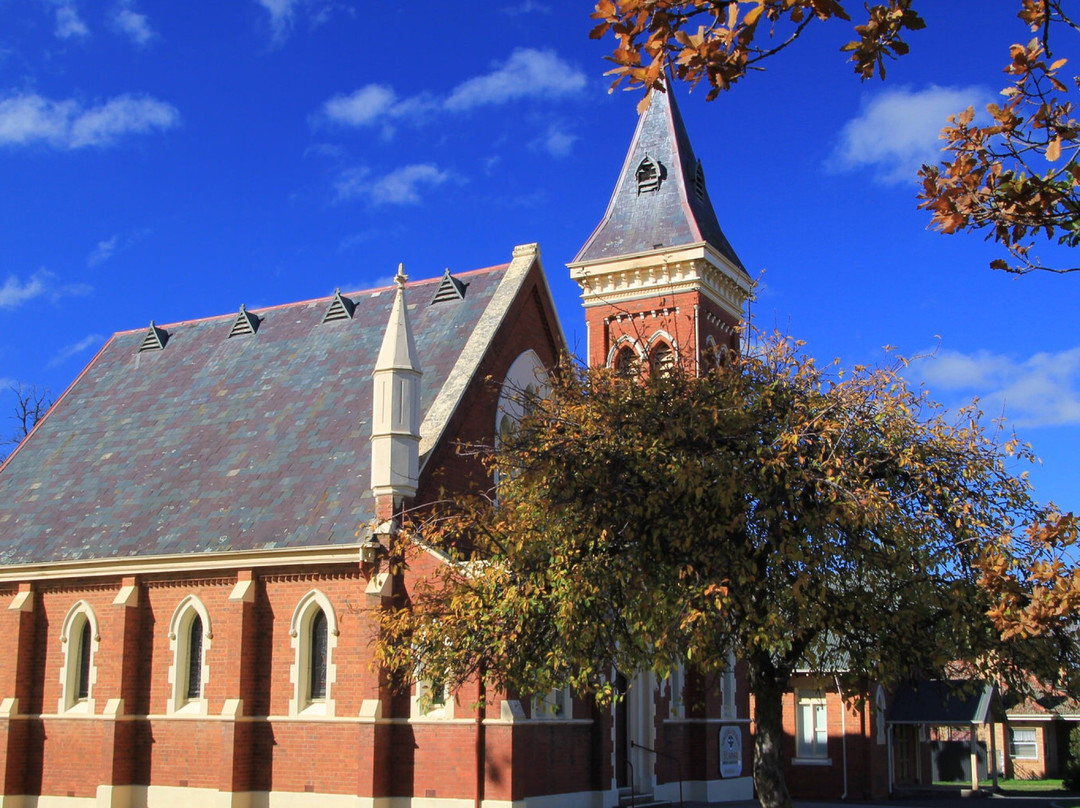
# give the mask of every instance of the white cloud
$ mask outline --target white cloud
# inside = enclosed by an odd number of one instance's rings
[[[65,297],[89,294],[93,290],[90,286],[83,284],[56,284],[56,276],[47,270],[41,269],[22,282],[16,275],[9,275],[0,287],[0,309],[14,309],[38,297],[47,296],[54,303]]]
[[[0,145],[25,145],[43,141],[56,148],[75,149],[90,146],[102,147],[110,145],[123,135],[144,134],[154,130],[167,130],[180,124],[179,111],[171,105],[152,98],[127,94],[116,97],[96,106],[85,108],[72,99],[55,101],[36,94],[22,94],[0,99]]]
[[[866,103],[860,115],[846,123],[840,133],[840,139],[829,162],[831,168],[841,171],[869,170],[876,181],[885,184],[896,184],[915,181],[921,164],[935,164],[940,156],[941,143],[939,135],[949,116],[956,114],[971,106],[980,111],[993,97],[992,91],[978,87],[956,88],[931,86],[921,92],[906,88],[896,88],[882,92]]]
[[[144,14],[134,11],[131,0],[125,0],[117,7],[112,16],[112,25],[115,30],[128,36],[137,47],[145,47],[156,35],[149,23],[148,17]]]
[[[531,13],[542,13],[546,14],[551,12],[551,6],[534,0],[524,0],[515,5],[503,7],[500,11],[504,14],[514,16]]]
[[[1040,352],[1023,359],[982,350],[969,354],[946,350],[930,355],[916,363],[915,370],[921,374],[932,394],[939,390],[978,396],[984,412],[994,417],[1002,412],[1017,426],[1054,426],[1080,424],[1080,347],[1056,352]]]
[[[454,110],[465,110],[488,104],[502,103],[525,97],[554,97],[576,93],[584,88],[586,82],[584,74],[570,65],[550,50],[518,49],[513,52],[507,62],[486,75],[478,76],[463,82],[454,89],[445,103],[446,108]]]
[[[338,199],[366,198],[372,205],[395,204],[414,204],[420,201],[419,189],[423,186],[434,187],[442,184],[452,177],[450,173],[439,169],[434,164],[415,164],[402,167],[380,177],[371,177],[368,169],[352,169],[342,174],[337,184]]]
[[[548,130],[531,144],[535,148],[545,151],[555,157],[564,157],[570,154],[573,145],[578,138],[563,126],[554,123],[549,126]]]
[[[508,61],[487,74],[469,79],[459,85],[443,100],[425,92],[402,100],[389,86],[377,84],[366,85],[350,94],[334,96],[324,103],[318,115],[312,117],[312,124],[325,120],[344,125],[359,127],[378,125],[407,118],[418,119],[427,113],[440,108],[451,111],[463,111],[487,104],[498,104],[529,97],[555,97],[573,94],[584,88],[586,81],[584,74],[550,51],[520,49],[513,52]],[[568,148],[570,143],[557,139],[553,143],[554,148]]]
[[[296,7],[299,5],[299,0],[257,0],[258,4],[265,8],[269,15],[275,38],[279,39],[287,34],[291,27]]]
[[[59,39],[66,39],[89,36],[90,30],[81,19],[74,3],[68,2],[58,2],[56,12],[56,25],[54,32]]]
[[[108,260],[116,251],[119,240],[119,235],[115,235],[111,238],[99,242],[88,257],[87,262],[88,267],[93,268]]]
[[[59,350],[47,364],[47,367],[55,367],[90,348],[98,345],[103,341],[103,337],[98,334],[90,334],[78,342],[65,346]]]
[[[5,281],[0,287],[0,308],[13,309],[34,298],[46,293],[48,273],[40,271],[23,282],[14,275],[9,275]]]

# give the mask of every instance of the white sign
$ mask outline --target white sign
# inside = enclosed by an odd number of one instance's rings
[[[720,729],[719,740],[719,766],[721,777],[726,778],[740,777],[742,773],[742,739],[741,728],[737,726],[725,726]]]

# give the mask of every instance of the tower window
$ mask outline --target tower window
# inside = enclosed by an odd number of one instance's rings
[[[630,346],[624,346],[618,350],[614,359],[613,368],[618,376],[629,377],[636,375],[638,368],[638,358],[636,353]]]
[[[704,201],[705,197],[705,181],[703,169],[700,160],[697,161],[694,182],[694,190],[696,195],[699,200]]]
[[[671,372],[674,365],[674,355],[670,345],[664,342],[659,342],[652,351],[650,365],[651,363],[651,372],[666,375]]]
[[[657,162],[647,154],[639,164],[636,173],[637,189],[638,195],[655,191],[660,187],[662,176],[661,168]]]

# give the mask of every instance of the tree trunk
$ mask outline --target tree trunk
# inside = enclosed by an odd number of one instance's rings
[[[783,735],[782,714],[784,693],[789,677],[780,673],[766,656],[750,660],[750,681],[755,700],[754,718],[755,722],[753,776],[759,802],[762,808],[791,808],[791,799],[785,781],[781,751]]]

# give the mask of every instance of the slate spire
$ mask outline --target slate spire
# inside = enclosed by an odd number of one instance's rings
[[[650,106],[640,116],[618,180],[603,218],[571,264],[575,264],[705,242],[745,275],[745,269],[722,231],[708,193],[701,164],[695,157],[672,91],[653,91]]]
[[[421,372],[404,296],[407,279],[400,264],[395,279],[397,287],[388,322],[373,373],[374,388],[371,443],[372,447],[371,484],[381,519],[389,518],[390,513],[403,498],[412,497],[416,494],[419,464],[420,392]]]

